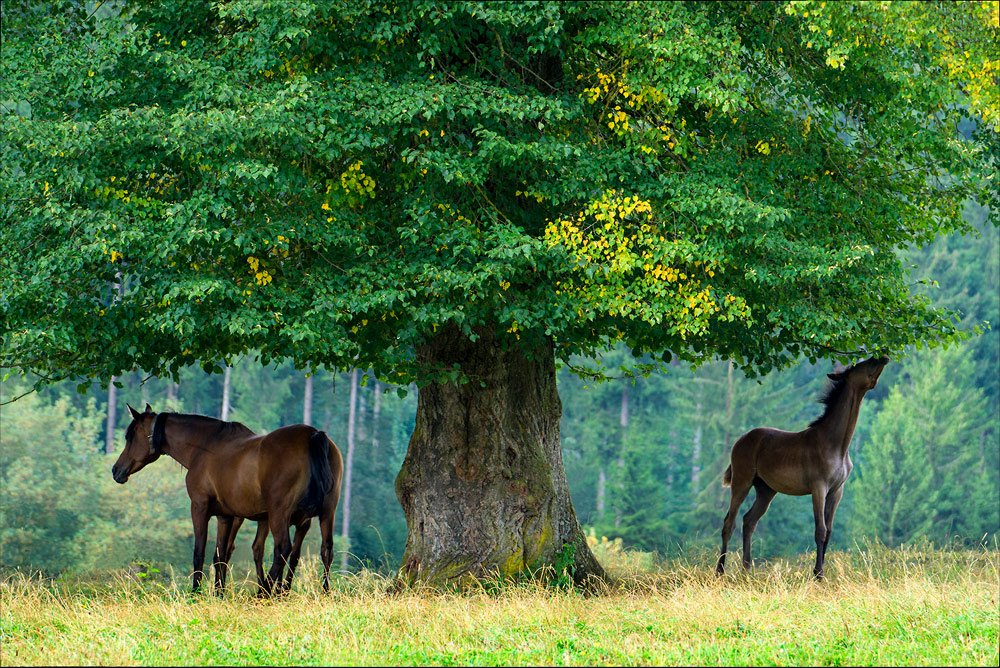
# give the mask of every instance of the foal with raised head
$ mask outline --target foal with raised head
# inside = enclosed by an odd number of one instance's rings
[[[733,531],[737,512],[752,486],[756,491],[755,502],[743,517],[743,566],[751,568],[751,537],[757,523],[777,493],[800,496],[812,495],[817,555],[814,575],[822,579],[824,561],[835,511],[843,493],[843,486],[853,467],[848,450],[858,416],[861,402],[867,391],[874,388],[883,369],[889,360],[885,356],[878,359],[873,357],[837,373],[827,374],[834,383],[821,401],[826,405],[825,412],[802,432],[790,432],[769,428],[756,428],[741,436],[732,447],[730,465],[725,472],[723,486],[731,486],[731,502],[722,528],[722,547],[716,573],[723,574],[728,542]]]
[[[142,414],[129,406],[133,419],[126,432],[126,446],[111,470],[115,481],[124,485],[130,476],[166,453],[187,469],[186,485],[190,498],[195,541],[193,559],[193,590],[200,588],[209,517],[219,517],[216,553],[216,589],[221,592],[235,533],[243,519],[259,521],[254,548],[255,561],[264,593],[269,594],[281,584],[284,567],[289,565],[288,587],[302,540],[313,516],[319,516],[325,591],[329,589],[329,570],[332,559],[334,516],[339,499],[343,467],[340,451],[324,432],[303,424],[286,426],[260,436],[238,422],[226,422],[205,416],[153,412],[148,404]],[[265,577],[261,565],[262,551],[268,529],[274,538],[274,560]],[[290,525],[296,525],[295,546],[290,539]]]

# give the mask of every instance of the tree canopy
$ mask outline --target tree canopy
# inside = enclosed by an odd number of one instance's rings
[[[3,106],[0,364],[53,380],[68,377],[105,378],[136,367],[164,376],[198,359],[209,366],[250,350],[302,366],[361,367],[400,385],[429,374],[417,364],[414,348],[449,322],[474,340],[485,331],[527,351],[550,339],[558,360],[624,343],[636,354],[701,363],[719,354],[754,374],[790,364],[800,356],[832,356],[860,349],[898,351],[911,341],[944,342],[959,336],[956,317],[914,294],[896,250],[963,227],[960,210],[966,199],[988,204],[998,188],[988,154],[997,144],[997,3],[704,3],[234,2],[38,3],[4,10]]]

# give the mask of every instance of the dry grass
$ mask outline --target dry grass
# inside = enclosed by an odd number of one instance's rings
[[[486,583],[478,590],[459,593],[416,591],[388,594],[388,579],[369,572],[339,578],[329,596],[319,591],[317,563],[303,562],[292,594],[268,602],[254,598],[249,580],[236,584],[224,598],[187,595],[187,580],[136,581],[120,574],[93,581],[51,582],[15,575],[0,583],[2,664],[7,665],[359,664],[364,665],[423,664],[549,664],[998,665],[1000,554],[996,549],[975,551],[893,550],[868,546],[852,554],[833,552],[828,559],[828,581],[816,584],[810,576],[810,560],[780,561],[720,579],[711,574],[714,556],[707,553],[668,563],[651,572],[618,572],[619,581],[594,596],[532,584]]]

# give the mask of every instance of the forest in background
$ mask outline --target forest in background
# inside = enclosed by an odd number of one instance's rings
[[[0,407],[0,569],[40,570],[49,574],[118,568],[135,562],[189,569],[192,540],[188,501],[182,468],[166,457],[120,486],[111,481],[110,466],[124,445],[124,432],[130,420],[125,405],[220,416],[228,394],[228,417],[261,432],[305,419],[328,432],[352,465],[351,488],[343,493],[336,523],[337,549],[348,554],[344,566],[389,571],[397,567],[407,535],[393,483],[407,448],[416,409],[416,387],[391,387],[360,372],[317,372],[307,388],[306,373],[287,363],[264,367],[251,356],[235,361],[229,373],[208,373],[196,364],[183,369],[178,384],[136,373],[116,379],[121,387],[109,392],[94,384],[59,383]],[[894,546],[926,539],[939,545],[993,543],[1000,527],[1000,332],[1000,231],[985,224],[985,211],[971,208],[966,212],[980,236],[950,236],[907,254],[915,279],[934,304],[961,312],[964,329],[988,321],[994,328],[951,349],[913,350],[908,358],[891,363],[863,405],[850,452],[856,465],[837,516],[832,544],[842,550],[865,538]],[[756,425],[801,430],[822,411],[818,404],[830,363],[805,361],[790,370],[749,380],[723,360],[695,370],[676,362],[666,372],[594,383],[561,368],[558,379],[563,408],[562,446],[572,499],[584,529],[637,550],[671,556],[696,546],[715,546],[729,494],[720,484],[732,444],[739,435]],[[789,556],[814,549],[809,498],[778,495],[754,536],[757,557]],[[31,386],[12,376],[3,381],[1,401],[8,401]],[[253,530],[243,529],[234,561],[247,566]],[[109,395],[114,404],[111,454],[106,454]],[[628,351],[611,351],[602,362],[613,370]],[[317,533],[306,541],[306,552],[318,552]],[[349,539],[340,538],[349,503]]]

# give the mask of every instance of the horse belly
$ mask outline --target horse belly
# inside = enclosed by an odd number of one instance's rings
[[[775,491],[787,495],[799,496],[811,493],[800,458],[792,456],[784,456],[766,455],[758,458],[756,475]]]
[[[215,505],[217,506],[219,511],[217,514],[229,515],[242,518],[253,519],[262,515],[266,515],[266,510],[262,503],[248,503],[244,501],[235,501],[231,500],[227,501],[217,500]]]
[[[789,477],[773,472],[769,475],[758,475],[767,485],[777,492],[787,495],[800,496],[810,494],[811,490],[800,480],[794,480],[793,477],[799,474],[791,471]]]
[[[220,471],[216,479],[216,502],[225,514],[246,518],[252,518],[266,513],[266,508],[257,474],[257,466],[244,466],[236,465],[231,467],[225,472]]]

